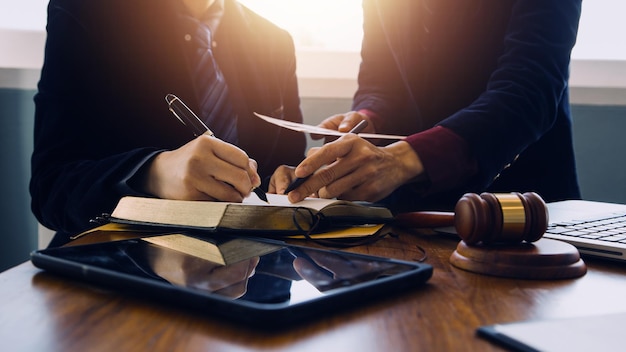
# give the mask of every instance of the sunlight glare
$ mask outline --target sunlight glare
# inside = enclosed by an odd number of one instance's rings
[[[359,52],[362,35],[362,15],[361,0],[238,0],[243,4],[290,32],[293,36],[296,47],[300,50],[305,49]],[[623,0],[594,0],[584,2],[577,42],[572,55],[573,59],[595,59],[626,60],[626,46],[620,45],[625,22],[621,20],[626,6]]]
[[[361,0],[240,0],[238,1],[291,33],[296,46],[300,49],[309,49],[341,51],[359,51],[362,37],[362,15]]]

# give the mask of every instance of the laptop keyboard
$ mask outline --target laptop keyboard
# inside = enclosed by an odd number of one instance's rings
[[[626,243],[626,212],[622,212],[600,218],[558,223],[553,223],[548,226],[546,233],[555,234],[580,238],[593,239],[612,242]]]

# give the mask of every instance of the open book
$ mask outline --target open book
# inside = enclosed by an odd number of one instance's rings
[[[369,204],[336,200],[309,198],[297,203],[290,203],[285,195],[268,194],[269,204],[261,201],[253,194],[242,203],[172,200],[129,196],[121,199],[109,218],[110,223],[189,229],[209,231],[248,231],[268,233],[277,236],[315,233],[362,225],[383,224],[391,221],[394,217],[389,209]]]

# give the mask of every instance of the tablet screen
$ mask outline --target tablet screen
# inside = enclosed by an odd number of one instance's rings
[[[80,274],[86,276],[85,267],[103,269],[98,275],[102,282],[102,275],[113,274],[105,281],[109,282],[120,274],[128,281],[157,283],[154,287],[172,286],[200,296],[211,297],[262,309],[287,309],[292,306],[305,305],[342,292],[365,291],[369,287],[378,292],[386,291],[381,287],[394,286],[389,282],[395,282],[402,286],[412,286],[425,282],[431,274],[429,265],[327,250],[287,245],[281,243],[229,237],[197,238],[182,234],[169,234],[136,239],[69,247],[46,249],[33,255],[33,263],[40,267],[53,269],[64,263],[83,266]],[[62,260],[52,265],[46,265],[50,258]],[[414,280],[414,282],[401,282],[401,278]],[[146,290],[154,295],[157,291]]]

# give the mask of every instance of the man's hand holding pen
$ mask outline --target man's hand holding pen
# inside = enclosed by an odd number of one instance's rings
[[[169,109],[176,118],[189,129],[192,134],[197,137],[206,136],[217,139],[217,137],[205,124],[183,101],[173,94],[167,94],[165,98]],[[245,155],[248,160],[249,165],[253,165],[253,170],[250,169],[246,170],[250,176],[250,182],[254,185],[241,195],[245,198],[253,191],[261,200],[267,202],[267,197],[264,192],[259,187],[261,183],[260,178],[257,172],[257,165],[255,160],[249,159],[246,153],[242,150],[231,145],[238,151],[239,156]],[[233,158],[238,156],[228,154],[219,154],[219,159],[228,163]],[[229,180],[229,178],[218,180],[237,189]],[[214,167],[221,168],[227,166],[223,162]],[[229,201],[226,199],[216,198],[216,200]],[[236,167],[240,164],[230,164]],[[234,174],[229,176],[239,176]],[[237,178],[235,182],[239,183]]]
[[[233,145],[212,137],[205,135],[194,139],[176,150],[160,152],[153,160],[149,166],[145,186],[148,193],[161,198],[193,200],[215,200],[233,202],[240,202],[249,195],[252,189],[260,185],[260,178],[256,171],[257,165],[245,152]]]
[[[170,151],[164,151],[156,155],[145,169],[142,185],[144,191],[159,198],[193,200],[204,200],[236,202],[240,202],[261,184],[260,177],[257,172],[257,163],[238,147],[214,137],[212,132],[206,126],[180,99],[170,93],[165,99],[174,116],[189,128],[196,138],[177,149]],[[262,192],[256,193],[262,198],[266,195]]]
[[[313,194],[325,198],[339,198],[357,200],[380,200],[394,189],[382,190],[372,178],[384,171],[380,168],[390,167],[391,163],[383,161],[392,159],[392,155],[387,154],[369,142],[356,136],[368,126],[368,120],[361,120],[344,136],[319,148],[311,148],[308,153],[307,158],[296,167],[282,166],[273,174],[270,181],[269,192],[288,194],[289,201],[293,203],[300,201]],[[389,182],[390,178],[381,178],[379,182],[383,184]],[[375,189],[371,189],[370,185],[374,185]],[[381,195],[380,190],[386,193]],[[397,166],[392,170],[398,170]]]
[[[319,148],[313,148],[308,154],[307,158],[294,169],[282,169],[286,174],[280,175],[276,173],[272,176],[274,189],[281,191],[291,179],[298,178],[305,180],[301,184],[288,194],[289,201],[293,203],[297,202],[312,194],[316,194],[323,198],[334,198],[350,200],[362,200],[376,202],[391,194],[397,187],[423,177],[424,168],[419,157],[413,150],[408,143],[401,141],[382,147],[378,147],[354,134],[348,134]],[[270,193],[273,185],[270,184]]]

